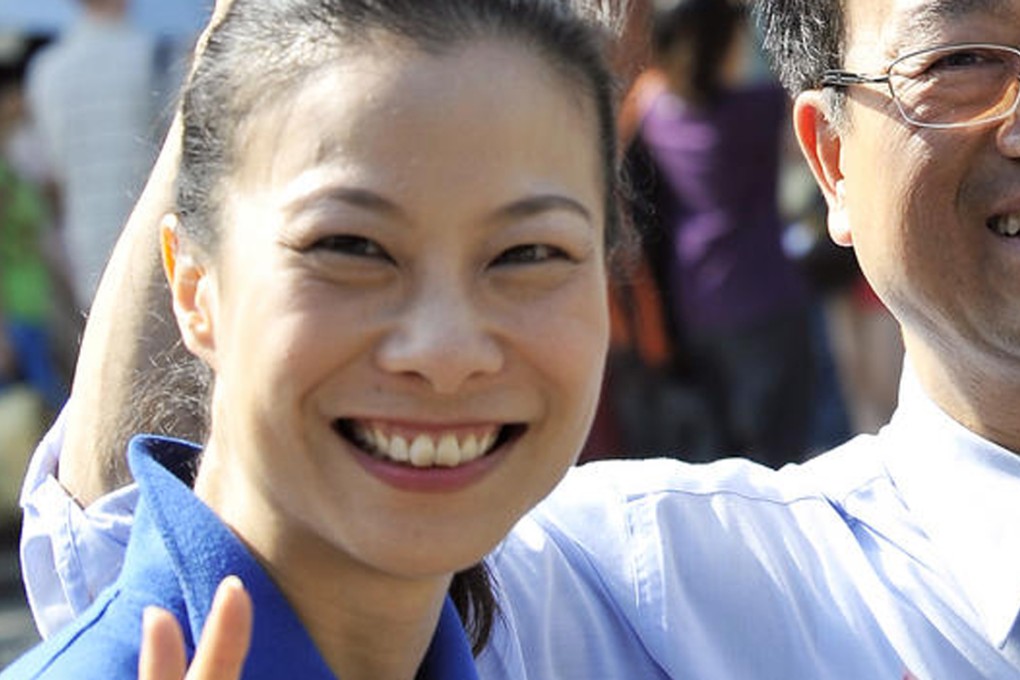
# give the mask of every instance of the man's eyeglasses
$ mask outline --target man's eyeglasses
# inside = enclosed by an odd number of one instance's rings
[[[819,83],[820,87],[842,87],[852,85],[885,83],[903,118],[911,124],[931,128],[952,128],[972,126],[1004,119],[1015,113],[1020,101],[1020,49],[1001,45],[978,43],[961,43],[928,48],[903,55],[891,62],[883,74],[870,75],[832,69],[823,73]]]

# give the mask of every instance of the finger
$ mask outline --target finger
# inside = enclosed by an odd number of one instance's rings
[[[229,576],[223,580],[218,588],[188,675],[186,680],[236,680],[240,678],[250,644],[253,618],[252,602],[240,579],[235,576]]]
[[[183,637],[178,622],[169,612],[157,607],[148,607],[143,611],[142,640],[139,661],[139,680],[183,680],[186,668],[186,659]]]

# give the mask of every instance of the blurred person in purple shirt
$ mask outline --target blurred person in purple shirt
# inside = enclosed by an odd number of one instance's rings
[[[709,405],[723,450],[719,454],[742,454],[774,467],[799,459],[808,446],[812,377],[807,285],[796,266],[783,252],[777,190],[788,105],[786,95],[775,81],[752,74],[745,51],[749,44],[745,6],[725,0],[669,0],[657,3],[651,30],[659,79],[645,94],[642,120],[632,156],[647,248],[663,292],[676,348]]]

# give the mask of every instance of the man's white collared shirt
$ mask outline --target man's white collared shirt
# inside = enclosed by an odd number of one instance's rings
[[[1020,678],[1020,670],[1007,661],[1002,650],[1020,610],[1020,457],[981,438],[952,420],[925,396],[908,367],[901,384],[900,406],[891,423],[876,436],[862,436],[805,464],[775,472],[736,459],[695,467],[669,460],[588,464],[575,470],[540,507],[523,520],[492,557],[505,611],[493,644],[480,660],[485,677],[569,678],[846,679],[982,680]]]

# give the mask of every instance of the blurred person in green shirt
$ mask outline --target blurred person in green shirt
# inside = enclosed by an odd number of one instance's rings
[[[50,219],[48,206],[40,190],[32,183],[20,175],[5,153],[0,153],[0,311],[2,315],[4,333],[14,356],[14,367],[0,379],[0,386],[22,381],[37,391],[50,409],[58,410],[66,397],[67,388],[57,369],[52,349],[50,326],[53,319],[55,297],[52,268],[46,254],[44,243]],[[2,64],[0,68],[0,149],[6,150],[8,139],[24,119],[24,108],[21,84],[21,70],[17,64]]]

